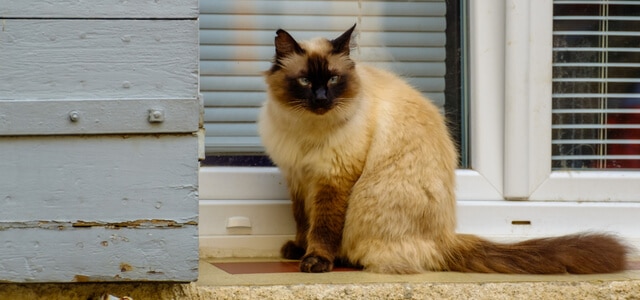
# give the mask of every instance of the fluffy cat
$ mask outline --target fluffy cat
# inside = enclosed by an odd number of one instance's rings
[[[259,115],[259,131],[267,153],[283,173],[288,183],[297,229],[295,240],[287,242],[281,249],[283,257],[291,259],[301,259],[300,270],[306,272],[329,272],[337,261],[363,267],[366,271],[401,274],[441,271],[519,273],[601,273],[622,271],[626,265],[627,248],[614,237],[601,234],[586,234],[531,240],[513,244],[498,244],[470,235],[456,234],[454,182],[457,163],[457,153],[440,112],[430,101],[400,78],[392,73],[354,62],[350,57],[350,41],[355,25],[333,41],[319,38],[299,43],[284,30],[278,30],[275,39],[275,58],[271,69],[264,73],[269,95]]]

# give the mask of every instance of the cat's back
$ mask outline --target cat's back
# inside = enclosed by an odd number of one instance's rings
[[[372,173],[387,174],[381,171],[386,166],[391,166],[387,171],[392,172],[384,176],[406,182],[416,179],[423,182],[416,185],[423,186],[428,186],[436,182],[441,182],[443,186],[453,186],[454,182],[453,173],[457,165],[457,153],[453,142],[450,136],[443,113],[433,102],[399,76],[389,71],[362,64],[358,66],[358,72],[363,84],[363,97],[375,104],[370,115],[376,121],[371,134],[372,140],[369,149],[367,161]],[[399,174],[411,169],[418,171],[407,178],[400,179]]]
[[[376,121],[378,128],[382,127],[392,131],[407,132],[417,130],[417,137],[426,137],[426,131],[431,132],[430,138],[435,134],[441,139],[449,139],[443,114],[432,100],[427,98],[403,78],[390,71],[365,64],[357,64],[357,72],[362,84],[362,98],[374,103]]]
[[[406,79],[390,71],[362,63],[356,66],[357,72],[362,84],[363,97],[381,106],[378,108],[388,113],[397,113],[403,115],[421,115],[424,117],[438,117],[430,114],[440,114],[439,109],[434,105],[432,101],[424,96],[414,87],[409,84]]]

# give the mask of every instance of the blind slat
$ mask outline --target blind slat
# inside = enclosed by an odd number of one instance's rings
[[[266,86],[261,76],[256,76],[252,77],[246,76],[201,76],[201,91],[250,91],[254,92],[259,91],[264,91]],[[406,80],[419,90],[423,92],[440,92],[444,91],[445,85],[444,77],[410,77]],[[373,65],[377,65],[374,62]],[[406,71],[411,71],[410,69]]]
[[[594,0],[554,0],[554,4],[566,5],[567,4],[587,4],[596,5],[601,4],[618,5],[622,4],[623,5],[640,5],[640,1],[634,1],[626,0],[618,1],[600,0],[602,1]]]
[[[258,14],[281,15],[320,15],[324,14],[337,15],[352,15],[355,11],[364,16],[443,16],[446,11],[446,6],[444,2],[438,1],[429,3],[411,2],[365,2],[347,1],[335,2],[329,5],[324,1],[269,1],[259,0],[247,1],[237,0],[235,1],[202,1],[200,8],[200,13],[205,14],[254,15]]]
[[[253,77],[243,76],[201,76],[201,91],[247,91],[251,92],[264,91],[266,87],[262,77],[258,76]],[[443,91],[444,87],[444,79],[440,77],[415,77],[406,79],[421,91],[430,92]]]
[[[226,108],[205,108],[205,114],[204,118],[205,122],[255,122],[257,119],[259,108],[230,108],[224,107]]]
[[[552,129],[640,129],[640,124],[555,124],[557,125],[552,125]]]
[[[640,109],[610,109],[605,109],[552,109],[552,113],[557,114],[591,114],[597,113],[620,114],[640,114]]]
[[[553,31],[553,35],[576,36],[640,36],[640,32],[630,31],[608,31],[604,32],[600,31]]]
[[[207,136],[205,142],[205,152],[213,154],[214,153],[228,154],[241,153],[261,153],[265,151],[261,143],[260,139],[257,135],[250,137],[240,136],[232,137],[226,136],[222,137],[212,136]]]
[[[213,108],[214,107],[261,107],[262,103],[266,97],[266,92],[248,92],[244,91],[236,92],[205,92],[203,92],[204,102],[205,107]],[[444,105],[445,97],[443,92],[429,93],[422,93],[427,98],[433,101],[437,105],[441,107]]]
[[[260,106],[254,107],[206,107],[205,110],[204,119],[205,123],[208,122],[228,122],[232,123],[243,122],[255,122],[257,119]],[[431,100],[435,102],[437,98]]]
[[[633,93],[553,93],[551,98],[610,98],[608,99],[615,98],[640,98],[640,94]]]
[[[359,47],[374,46],[416,47],[444,47],[446,40],[445,32],[383,32],[359,32],[357,39],[357,43]],[[201,45],[255,45],[273,46],[273,42],[276,29],[254,30],[237,30],[233,29],[225,30],[216,30],[200,29],[200,41]],[[330,37],[339,35],[341,31],[312,31],[293,29],[286,30],[300,40],[305,40],[320,36]],[[354,24],[351,23],[343,28],[347,28]]]
[[[640,52],[640,48],[634,47],[554,47],[553,50],[555,52]]]
[[[610,63],[606,62],[600,63],[575,62],[574,62],[565,62],[561,63],[553,63],[552,66],[555,67],[571,67],[588,68],[597,67],[602,68],[609,67],[632,68],[640,68],[640,63]]]
[[[266,84],[261,76],[255,76],[251,77],[247,76],[201,76],[201,91],[232,91],[263,92],[266,88]]]
[[[262,91],[258,92],[250,92],[246,91],[234,92],[229,92],[217,91],[211,92],[202,90],[202,93],[205,107],[259,107],[266,98],[266,92]]]
[[[395,47],[391,46],[383,47],[364,47],[360,46],[353,54],[358,60],[375,61],[398,61],[409,62],[432,61],[444,61],[446,53],[443,47]],[[253,46],[225,45],[200,45],[200,57],[202,61],[271,61],[274,55],[274,51],[273,46],[251,45]]]
[[[234,15],[201,15],[200,20],[200,28],[207,29],[227,29],[242,30],[271,29],[275,30],[279,28],[295,28],[298,30],[316,30],[319,23],[331,30],[343,30],[358,21],[360,31],[378,31],[380,28],[380,24],[385,24],[385,31],[444,31],[445,27],[444,16],[434,17],[365,17],[359,18],[356,16],[323,16],[311,15],[307,16],[289,15],[285,16],[267,15],[258,15],[246,16],[252,20],[249,22],[233,22],[239,17]]]
[[[552,140],[552,144],[559,145],[563,145],[586,144],[594,144],[596,145],[601,144],[605,144],[636,145],[640,145],[640,140],[614,140],[592,139],[583,139],[577,140],[571,139],[573,140]]]
[[[269,69],[271,63],[267,61],[245,62],[247,61],[202,61],[200,66],[201,74],[205,76],[211,75],[214,76],[260,76],[261,73]],[[418,77],[442,76],[446,73],[446,68],[443,61],[439,63],[425,62],[370,62],[369,64],[394,71],[405,76]]]
[[[552,156],[552,159],[557,160],[640,160],[640,155],[569,155],[565,156]]]
[[[640,17],[636,16],[557,16],[552,19],[555,20],[562,20],[560,21],[568,20],[572,21],[579,20],[592,20],[601,21],[605,20],[620,21],[640,21]]]
[[[584,82],[610,82],[631,83],[640,83],[640,78],[555,78],[551,81],[556,82],[577,82],[575,83]]]
[[[205,129],[211,136],[222,137],[228,136],[235,137],[249,137],[257,135],[257,123],[212,123],[210,124],[205,124]]]

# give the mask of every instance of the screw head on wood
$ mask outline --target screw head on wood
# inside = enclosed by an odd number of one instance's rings
[[[74,110],[74,111],[69,112],[69,118],[71,122],[76,122],[80,119],[80,115],[79,112]]]
[[[164,112],[164,110],[160,109],[150,109],[149,112],[148,121],[151,123],[159,123],[164,122],[165,117]]]

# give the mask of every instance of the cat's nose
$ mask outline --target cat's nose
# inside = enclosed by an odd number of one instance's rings
[[[325,100],[327,99],[326,90],[325,88],[318,88],[315,93],[316,95],[316,99],[319,100]]]

